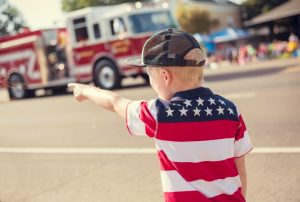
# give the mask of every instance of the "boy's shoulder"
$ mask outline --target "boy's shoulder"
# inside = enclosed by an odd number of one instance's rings
[[[219,100],[220,103],[224,105],[229,106],[236,110],[237,110],[237,108],[234,102],[227,98],[223,97],[223,96],[218,94],[214,94],[214,97],[218,100]]]
[[[186,98],[174,99],[170,101],[166,101],[159,99],[152,100],[152,105],[155,106],[156,116],[159,121],[163,122],[167,122],[196,121],[224,120],[238,120],[239,113],[235,104],[230,100],[222,96],[217,94],[212,93],[205,95],[199,95],[191,97]]]

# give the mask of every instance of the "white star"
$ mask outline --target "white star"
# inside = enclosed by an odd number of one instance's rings
[[[199,97],[198,100],[195,101],[198,103],[198,107],[200,105],[204,106],[203,105],[204,100]]]
[[[220,105],[218,109],[215,109],[219,112],[219,116],[221,114],[224,114],[224,107],[223,109]]]
[[[191,104],[191,100],[185,100],[184,104],[187,106],[185,107],[192,106]]]
[[[203,111],[206,111],[207,115],[206,113],[207,117],[208,115],[212,115],[212,109],[209,109],[208,107]]]
[[[208,100],[210,103],[210,105],[214,104],[215,106],[215,100],[211,98]]]
[[[228,108],[228,110],[230,114],[234,114],[233,110],[230,108]]]
[[[168,118],[170,116],[173,116],[173,111],[175,110],[171,110],[170,106],[167,111],[166,109],[167,114]]]
[[[194,113],[194,116],[200,116],[200,111],[202,110],[200,110],[196,107],[194,111],[193,109]]]
[[[184,107],[180,110],[179,111],[181,112],[181,116],[184,116],[182,115],[187,116],[187,113],[188,109],[187,111]]]
[[[226,105],[224,101],[220,99],[219,98],[219,102],[223,105]]]
[[[177,106],[181,106],[181,105],[174,103],[170,103],[170,105]]]

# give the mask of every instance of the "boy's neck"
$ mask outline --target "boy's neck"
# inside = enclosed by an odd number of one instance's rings
[[[178,92],[185,91],[201,87],[203,86],[202,83],[203,82],[198,82],[200,83],[186,83],[183,85],[182,83],[175,85],[171,86],[169,91],[167,92],[163,95],[159,95],[160,98],[166,101],[170,101],[174,95],[174,94]]]

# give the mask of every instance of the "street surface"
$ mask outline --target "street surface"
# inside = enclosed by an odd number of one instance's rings
[[[141,202],[163,202],[163,196],[159,172],[159,164],[153,151],[154,145],[151,139],[129,136],[124,121],[115,114],[100,109],[90,102],[78,103],[69,94],[58,96],[44,96],[33,99],[0,103],[0,202],[7,202]],[[235,101],[245,120],[255,148],[247,157],[248,181],[247,202],[300,202],[300,151],[300,60],[292,60],[279,60],[259,63],[246,67],[232,67],[208,70],[204,83],[217,93]],[[143,85],[140,79],[133,85],[117,91],[124,96],[133,99],[149,99],[156,96],[154,92],[149,86]],[[283,147],[282,151],[277,149]]]

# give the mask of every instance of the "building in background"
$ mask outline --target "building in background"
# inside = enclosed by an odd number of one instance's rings
[[[276,7],[268,12],[255,17],[252,19],[244,23],[244,25],[253,31],[257,35],[261,35],[265,36],[271,40],[277,39],[278,40],[287,40],[292,32],[300,37],[300,0],[292,0]]]
[[[172,10],[173,14],[176,10],[176,9],[180,2],[185,4],[199,7],[201,9],[209,11],[210,14],[212,19],[216,19],[219,21],[219,25],[212,30],[212,32],[219,30],[226,27],[235,27],[239,28],[242,26],[241,13],[239,5],[227,0],[170,0],[170,6]]]

